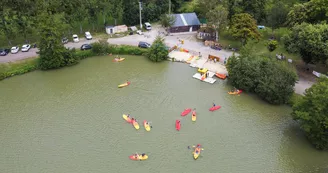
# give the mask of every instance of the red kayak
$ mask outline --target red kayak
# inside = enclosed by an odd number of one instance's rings
[[[181,127],[181,125],[180,120],[176,120],[176,124],[175,124],[177,132],[178,131],[179,131]]]
[[[181,114],[181,116],[185,116],[189,114],[190,113],[192,109],[188,108],[189,109],[185,109]]]
[[[217,105],[219,106],[214,106],[209,109],[209,111],[213,111],[217,110],[221,108],[221,106]]]

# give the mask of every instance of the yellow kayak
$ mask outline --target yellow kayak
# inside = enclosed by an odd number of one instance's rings
[[[151,129],[150,125],[149,124],[145,119],[143,123],[146,130],[146,131],[150,131]]]
[[[197,147],[196,146],[194,153],[193,151],[193,156],[195,160],[198,158],[201,152],[201,148]]]
[[[140,160],[147,160],[148,158],[149,157],[145,154],[144,156],[140,155],[137,155],[135,154],[128,157],[132,160],[137,160],[135,161]]]
[[[136,130],[137,129],[138,130],[140,128],[138,122],[137,121],[133,121],[133,123],[132,123]]]
[[[125,114],[123,114],[123,119],[127,121],[129,123],[131,123],[132,122],[131,117],[129,117]]]
[[[119,62],[126,60],[124,59],[126,58],[120,58],[118,59],[116,58],[112,61]]]
[[[199,67],[198,72],[203,73],[205,73],[209,70],[205,68],[200,68]]]
[[[126,86],[130,85],[130,82],[128,82],[118,85],[118,88],[126,87]]]
[[[195,111],[192,115],[192,121],[194,121],[195,123],[196,119],[196,113]]]

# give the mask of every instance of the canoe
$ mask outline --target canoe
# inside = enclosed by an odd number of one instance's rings
[[[236,95],[242,93],[242,90],[237,91],[239,92],[228,92],[228,94],[232,95]]]
[[[175,124],[177,132],[178,131],[179,131],[181,127],[181,125],[180,120],[176,120],[176,124]]]
[[[213,111],[217,110],[221,108],[221,106],[217,105],[218,106],[214,106],[209,109],[209,111]]]
[[[130,82],[128,82],[118,85],[118,88],[126,87],[126,86],[130,85]]]
[[[219,78],[224,80],[224,78],[225,80],[227,76],[225,74],[221,74],[217,73],[215,75]]]
[[[133,122],[132,120],[132,123],[136,130],[137,129],[138,130],[140,128],[138,122],[134,120]]]
[[[123,119],[127,121],[128,123],[132,123],[132,122],[131,118],[124,114],[123,115]]]
[[[116,62],[120,62],[125,60],[125,58],[116,59],[116,58],[112,61]]]
[[[151,129],[151,128],[149,124],[145,119],[143,122],[143,123],[146,130],[146,131],[150,131]]]
[[[196,119],[196,111],[194,111],[192,115],[192,121],[194,121],[195,123]]]
[[[196,147],[193,153],[193,156],[195,160],[198,158],[201,152],[201,148],[200,147]]]
[[[190,113],[192,109],[188,108],[189,109],[185,109],[181,114],[181,116],[185,116],[189,114]]]
[[[145,154],[144,156],[140,155],[137,155],[135,154],[128,157],[132,160],[138,161],[138,160],[142,161],[143,160],[147,160],[148,158],[149,157]]]
[[[205,73],[209,70],[205,68],[200,68],[199,67],[198,72],[203,73]]]

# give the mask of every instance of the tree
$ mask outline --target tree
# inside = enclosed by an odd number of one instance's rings
[[[4,34],[7,39],[9,45],[11,45],[11,39],[15,37],[17,33],[17,27],[18,27],[16,22],[17,20],[17,16],[15,13],[15,12],[8,8],[2,6],[2,11],[0,11],[0,32]]]
[[[300,24],[304,22],[308,23],[315,24],[325,21],[326,23],[328,20],[328,5],[327,7],[328,1],[326,0],[311,0],[311,1],[301,4],[297,4],[293,6],[293,7],[288,14],[287,18],[287,22],[291,27],[297,24]]]
[[[310,141],[316,148],[321,149],[328,150],[328,113],[327,115],[328,109],[328,78],[323,77],[318,80],[319,81],[310,88],[305,91],[305,96],[293,105],[293,110],[292,115],[293,119],[299,122],[301,128],[305,133],[307,137]]]
[[[294,26],[291,33],[283,37],[285,48],[290,52],[299,52],[302,58],[305,63],[325,63],[325,62],[328,58],[327,41],[328,43],[328,25],[326,24],[315,24],[315,25],[303,23],[304,24]]]
[[[251,14],[255,20],[259,23],[263,22],[266,18],[265,8],[267,0],[242,0],[241,3],[242,9],[243,7],[243,12],[246,13]]]
[[[270,40],[267,45],[268,50],[271,52],[272,52],[277,48],[278,44],[279,43],[275,40]]]
[[[64,18],[64,14],[54,14],[43,12],[38,17],[39,24],[38,24],[40,40],[39,43],[39,48],[40,60],[39,65],[41,69],[45,70],[58,68],[69,65],[75,64],[79,61],[74,54],[74,52],[69,50],[65,48],[61,42],[60,38],[61,38],[62,34],[66,28],[65,27]]]
[[[279,1],[275,3],[268,14],[268,22],[272,29],[273,32],[273,30],[283,26],[286,22],[287,14],[288,14],[288,10],[284,3],[281,1]]]
[[[199,14],[197,15],[200,17],[205,18],[207,17],[207,13],[212,10],[214,10],[219,4],[220,6],[220,1],[218,0],[199,0],[198,2],[197,0],[197,5],[195,11],[198,11]]]
[[[139,24],[139,8],[138,1],[136,1],[124,0],[124,5],[123,22],[127,25],[134,25]]]
[[[147,51],[146,57],[152,61],[157,62],[159,62],[167,59],[169,53],[164,42],[164,38],[157,36],[151,47],[150,46],[148,53]]]
[[[208,25],[213,27],[215,29],[216,33],[216,39],[218,42],[219,36],[219,31],[224,28],[227,24],[228,11],[221,5],[218,5],[216,8],[211,10],[207,13],[206,12],[206,16],[208,23]]]
[[[236,39],[240,39],[243,45],[245,45],[246,44],[248,39],[254,39],[259,40],[261,36],[257,28],[256,22],[252,17],[250,14],[244,13],[240,13],[242,14],[237,14],[233,16],[231,23],[230,32],[234,38],[235,37]]]
[[[175,16],[173,15],[163,14],[160,19],[160,22],[162,26],[163,27],[167,30],[169,28],[174,25],[175,21]]]
[[[265,57],[254,54],[254,49],[253,51],[248,43],[242,50],[240,56],[233,56],[228,59],[227,67],[229,75],[229,80],[232,84],[234,86],[238,88],[249,92],[253,92],[263,99],[272,104],[282,104],[287,103],[294,92],[294,86],[297,80],[297,77],[295,69],[285,62],[281,62]]]

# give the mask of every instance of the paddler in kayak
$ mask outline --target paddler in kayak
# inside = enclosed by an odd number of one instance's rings
[[[196,114],[196,108],[194,108],[192,114],[192,116],[195,116]]]
[[[214,108],[216,106],[214,102],[213,105]]]

